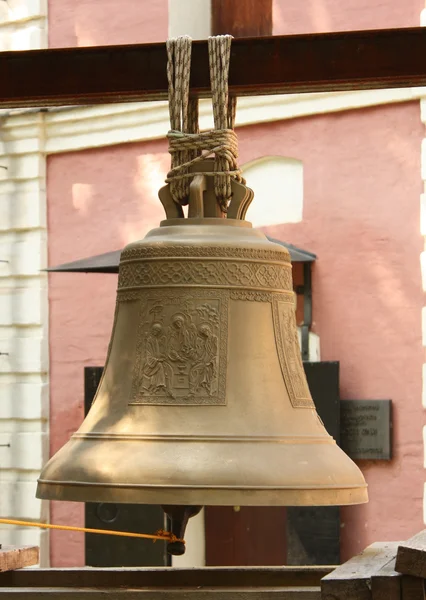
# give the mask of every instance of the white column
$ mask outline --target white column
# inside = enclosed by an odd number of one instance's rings
[[[188,35],[193,39],[207,39],[211,34],[211,0],[169,0],[169,8],[168,13],[169,17],[168,38],[177,37],[181,35]]]
[[[27,50],[47,47],[47,0],[9,0],[0,2],[0,51],[17,50]]]
[[[48,383],[48,305],[47,274],[41,271],[47,266],[46,190],[43,113],[13,111],[8,115],[3,113],[0,123],[0,490],[0,517],[23,520],[48,521],[48,503],[35,498],[36,482],[42,467],[48,457],[48,408],[49,404]],[[41,546],[41,565],[48,565],[48,532],[36,528],[3,526],[0,530],[1,544],[22,545],[33,544]]]

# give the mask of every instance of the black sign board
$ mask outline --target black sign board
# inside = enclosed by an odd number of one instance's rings
[[[341,400],[341,448],[353,459],[382,460],[388,460],[392,458],[391,447],[392,443],[391,438],[392,425],[391,400]]]

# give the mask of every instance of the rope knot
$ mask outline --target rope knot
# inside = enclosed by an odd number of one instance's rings
[[[238,153],[238,141],[236,133],[231,129],[216,129],[199,133],[188,133],[175,130],[169,131],[167,136],[169,141],[169,152],[172,156],[181,159],[173,161],[174,166],[167,175],[166,182],[173,185],[174,192],[180,203],[186,202],[189,191],[189,179],[200,173],[189,172],[190,167],[200,161],[213,155],[215,156],[215,173],[202,172],[202,174],[215,176],[215,189],[217,197],[223,211],[226,212],[228,203],[232,196],[231,177],[239,182],[243,181],[242,175],[237,163]],[[183,156],[192,157],[181,163]]]

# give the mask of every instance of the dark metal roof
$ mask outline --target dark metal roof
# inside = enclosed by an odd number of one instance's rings
[[[313,262],[316,260],[317,256],[313,253],[309,251],[301,249],[293,245],[271,237],[267,235],[268,240],[272,242],[283,246],[287,248],[290,254],[291,260],[293,262]]]
[[[122,250],[117,250],[71,262],[48,268],[47,271],[52,272],[73,272],[96,273],[118,273],[120,257]],[[267,236],[270,241],[285,247],[289,250],[292,262],[312,262],[316,260],[316,255],[308,251],[300,249],[295,246]]]

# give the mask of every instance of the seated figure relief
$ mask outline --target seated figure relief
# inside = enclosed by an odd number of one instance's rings
[[[178,311],[174,305],[156,306],[149,311],[153,320],[145,329],[144,346],[139,374],[139,394],[143,396],[179,398],[183,401],[187,398],[213,396],[217,393],[217,386],[219,355],[219,310],[214,306],[204,304]]]

